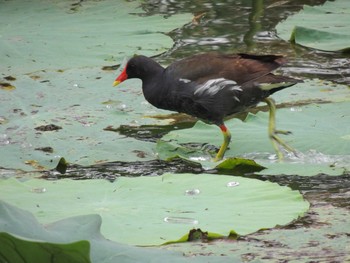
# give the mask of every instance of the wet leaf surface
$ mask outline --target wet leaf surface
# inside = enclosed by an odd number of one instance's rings
[[[225,122],[232,134],[232,142],[226,153],[226,158],[237,157],[247,159],[254,159],[258,164],[267,168],[261,171],[260,174],[294,174],[312,176],[321,173],[339,175],[350,171],[349,161],[350,145],[348,137],[350,133],[350,115],[346,114],[349,104],[347,97],[343,97],[345,102],[316,104],[301,106],[295,105],[289,108],[279,109],[277,113],[277,127],[293,132],[284,138],[290,145],[296,149],[297,155],[286,153],[285,159],[279,163],[267,135],[268,113],[264,112],[248,115],[244,122],[234,119]],[[193,128],[173,131],[164,136],[157,144],[157,151],[162,159],[167,159],[176,156],[200,163],[206,169],[212,169],[218,166],[212,160],[215,152],[206,152],[203,147],[192,147],[192,145],[203,145],[207,144],[220,146],[222,140],[222,136],[217,126],[198,122]],[[348,87],[343,87],[346,91]]]
[[[68,218],[57,222],[45,225],[40,224],[34,216],[26,211],[15,207],[0,200],[0,209],[1,213],[0,228],[14,234],[14,236],[4,233],[0,233],[0,241],[7,242],[0,247],[0,259],[4,261],[15,259],[13,262],[37,262],[41,259],[43,263],[52,261],[61,263],[74,262],[89,262],[90,257],[92,262],[102,262],[107,263],[120,262],[124,263],[143,262],[177,262],[181,263],[190,262],[203,262],[203,257],[192,258],[184,257],[182,253],[153,249],[139,248],[123,244],[110,241],[101,235],[101,217],[98,215],[88,215]],[[239,257],[231,257],[223,260],[221,257],[214,256],[204,259],[213,262],[224,262],[228,260],[235,262],[239,262]],[[89,255],[89,247],[92,251]],[[5,244],[9,241],[10,244]]]
[[[243,262],[296,262],[314,261],[317,262],[346,262],[350,259],[348,253],[350,232],[349,234],[350,224],[348,219],[349,211],[349,175],[346,177],[347,183],[343,184],[345,178],[341,177],[336,178],[323,175],[314,178],[304,177],[284,179],[292,184],[298,182],[302,182],[296,188],[307,189],[302,191],[305,197],[310,201],[311,205],[309,212],[303,217],[295,221],[290,225],[267,230],[263,230],[248,236],[241,237],[236,240],[230,240],[224,239],[212,242],[195,244],[188,246],[181,244],[168,245],[168,249],[179,251],[184,251],[187,256],[210,254],[227,256],[239,254]]]
[[[306,212],[309,205],[302,197],[298,191],[293,191],[287,187],[282,187],[277,184],[246,178],[200,173],[202,174],[166,174],[154,177],[140,177],[134,178],[120,177],[112,183],[105,180],[80,180],[74,181],[67,179],[56,181],[50,181],[38,179],[32,179],[25,182],[20,182],[15,179],[0,180],[0,187],[3,195],[2,200],[32,212],[43,223],[48,223],[69,217],[94,213],[98,213],[103,217],[102,234],[111,240],[128,244],[148,246],[178,241],[185,234],[193,228],[199,228],[203,231],[208,231],[208,237],[219,236],[228,236],[232,230],[240,235],[245,235],[263,228],[271,228],[277,225],[285,225]],[[39,195],[37,189],[44,189]]]

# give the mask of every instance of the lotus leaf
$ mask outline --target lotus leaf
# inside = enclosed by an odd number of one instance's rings
[[[208,232],[215,236],[227,236],[233,231],[241,235],[251,233],[263,228],[271,228],[277,225],[284,225],[306,212],[309,206],[298,191],[293,191],[287,187],[282,187],[273,183],[239,177],[205,174],[196,175],[192,174],[166,174],[159,177],[118,178],[114,183],[103,180],[74,181],[67,179],[56,181],[50,181],[35,179],[20,182],[13,178],[0,180],[1,199],[33,213],[41,223],[48,223],[73,216],[95,213],[102,215],[102,234],[110,240],[137,245],[155,245],[178,240],[193,228]]]
[[[55,262],[59,263],[74,262],[90,263],[89,257],[90,247],[88,241],[81,241],[70,244],[58,244],[25,240],[18,238],[6,233],[0,233],[0,241],[1,245],[0,250],[0,258],[1,262],[15,262],[19,263],[24,262],[28,263],[35,262]]]
[[[347,207],[334,207],[328,202],[321,197],[320,201],[321,192],[313,193],[308,196],[314,195],[316,199],[312,206],[311,210],[306,217],[299,221],[291,227],[272,229],[258,232],[247,236],[239,242],[231,243],[218,240],[210,243],[202,243],[201,246],[188,246],[188,244],[177,244],[167,245],[168,249],[182,252],[186,255],[199,255],[205,253],[213,255],[227,254],[231,254],[233,249],[235,254],[240,255],[243,261],[252,262],[273,262],[275,263],[283,261],[296,262],[308,262],[312,261],[331,262],[349,262],[349,255],[350,241],[348,237],[348,229],[350,229],[350,223],[348,219],[349,212]],[[344,198],[346,201],[346,192]]]
[[[89,215],[72,217],[49,224],[44,225],[40,224],[32,214],[2,201],[0,201],[0,241],[2,245],[0,247],[0,262],[24,262],[28,263],[47,262],[81,262],[88,262],[91,257],[91,262],[102,263],[113,263],[118,262],[123,263],[146,262],[169,262],[173,263],[202,262],[205,260],[212,262],[241,262],[238,258],[232,255],[229,257],[221,257],[211,256],[191,258],[184,257],[182,253],[172,252],[156,249],[138,248],[110,241],[103,237],[100,232],[101,222],[101,217],[97,215]],[[51,257],[47,260],[48,253]],[[27,253],[29,249],[32,253]],[[10,246],[7,242],[11,242]]]
[[[336,1],[327,1],[323,6],[304,6],[304,9],[299,13],[289,17],[286,21],[279,23],[276,28],[279,36],[285,40],[289,40],[293,42],[304,46],[327,51],[341,51],[348,52],[350,49],[350,24],[349,20],[350,10],[348,0],[338,0]]]
[[[116,1],[102,1],[83,3],[77,12],[70,11],[71,1],[36,1],[32,2],[10,1],[2,3],[0,13],[0,21],[2,25],[0,32],[0,42],[3,48],[0,56],[2,63],[0,67],[2,73],[11,84],[0,86],[0,125],[1,167],[25,170],[41,170],[54,169],[63,157],[69,162],[84,165],[110,161],[131,161],[156,159],[152,143],[134,140],[111,131],[111,127],[118,127],[122,124],[136,125],[167,122],[143,117],[156,112],[143,98],[138,81],[130,81],[128,89],[113,89],[111,85],[116,74],[96,68],[106,63],[116,62],[120,63],[126,55],[130,55],[137,51],[147,55],[154,55],[171,47],[173,43],[171,38],[159,32],[166,32],[190,21],[189,15],[177,15],[166,19],[160,16],[142,16],[130,13],[141,13],[135,2]],[[142,50],[136,45],[142,42]]]
[[[172,47],[173,43],[172,39],[160,32],[168,32],[191,21],[190,14],[175,15],[166,19],[160,15],[144,16],[137,1],[112,1],[114,0],[81,2],[79,9],[72,11],[72,1],[24,1],[17,0],[1,2],[0,20],[1,26],[0,31],[0,43],[2,48],[0,69],[2,73],[15,74],[23,74],[43,70],[54,70],[72,68],[80,68],[90,66],[100,66],[108,62],[120,63],[125,57],[137,53],[141,53],[151,56],[161,53]]]
[[[252,158],[259,164],[268,168],[259,173],[264,174],[288,174],[311,175],[322,173],[334,175],[340,175],[349,170],[350,150],[350,125],[350,117],[347,113],[350,106],[349,101],[327,104],[313,104],[281,109],[277,110],[277,117],[278,127],[293,132],[285,140],[297,150],[297,156],[288,155],[283,162],[276,162],[273,149],[267,135],[268,112],[260,112],[255,115],[249,114],[244,122],[237,119],[232,119],[226,122],[227,127],[231,130],[232,136],[231,148],[226,153],[226,158],[235,157]],[[166,135],[158,142],[157,149],[161,158],[167,159],[177,155],[195,161],[202,162],[204,167],[211,168],[217,166],[211,161],[211,155],[202,150],[187,146],[191,143],[197,145],[204,145],[209,143],[213,145],[220,145],[222,138],[219,130],[216,126],[208,125],[199,121],[192,129],[173,131]],[[217,167],[225,167],[225,161]]]

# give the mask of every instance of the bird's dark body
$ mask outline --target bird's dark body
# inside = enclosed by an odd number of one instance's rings
[[[218,125],[222,125],[224,117],[243,111],[250,107],[254,106],[265,98],[275,92],[300,82],[301,81],[292,78],[272,74],[271,72],[281,66],[286,61],[282,56],[268,55],[262,56],[242,54],[232,55],[225,55],[214,53],[206,53],[179,60],[168,67],[164,68],[151,59],[143,56],[138,56],[131,59],[128,63],[126,70],[127,78],[140,78],[143,82],[142,87],[145,98],[153,105],[158,108],[185,113]]]
[[[280,146],[290,152],[295,153],[295,150],[283,141],[277,134],[289,134],[289,132],[276,130],[275,125],[275,114],[276,108],[273,100],[268,98],[273,93],[302,81],[288,77],[275,75],[270,73],[285,63],[284,57],[273,55],[249,55],[245,54],[225,55],[214,53],[207,53],[186,58],[178,61],[165,68],[150,58],[143,56],[137,56],[130,59],[121,73],[112,84],[115,86],[130,78],[138,78],[142,80],[143,93],[147,101],[158,108],[185,113],[218,125],[223,135],[223,143],[215,157],[215,161],[222,160],[231,140],[231,134],[224,122],[224,117],[240,112],[254,106],[261,101],[265,101],[269,108],[269,124],[268,133],[279,160],[283,158],[283,154],[280,150]]]

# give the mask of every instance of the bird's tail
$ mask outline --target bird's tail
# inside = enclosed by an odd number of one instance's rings
[[[271,94],[272,94],[283,89],[294,85],[298,83],[302,83],[304,81],[302,80],[293,78],[279,75],[273,75],[273,78],[270,79],[270,81],[265,81],[260,83],[260,88],[263,90],[267,91]],[[271,75],[273,74],[268,74]]]

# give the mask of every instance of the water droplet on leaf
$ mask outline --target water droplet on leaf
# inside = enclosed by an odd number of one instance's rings
[[[190,190],[186,190],[185,193],[187,195],[191,196],[200,194],[200,190],[198,189],[188,189]]]
[[[34,188],[30,190],[32,191],[30,192],[37,193],[45,193],[46,192],[46,188]]]
[[[232,181],[227,183],[227,187],[234,187],[239,186],[240,183],[238,182]]]
[[[195,225],[199,223],[198,220],[192,218],[182,217],[165,217],[164,220],[164,222],[176,224],[190,224]]]

